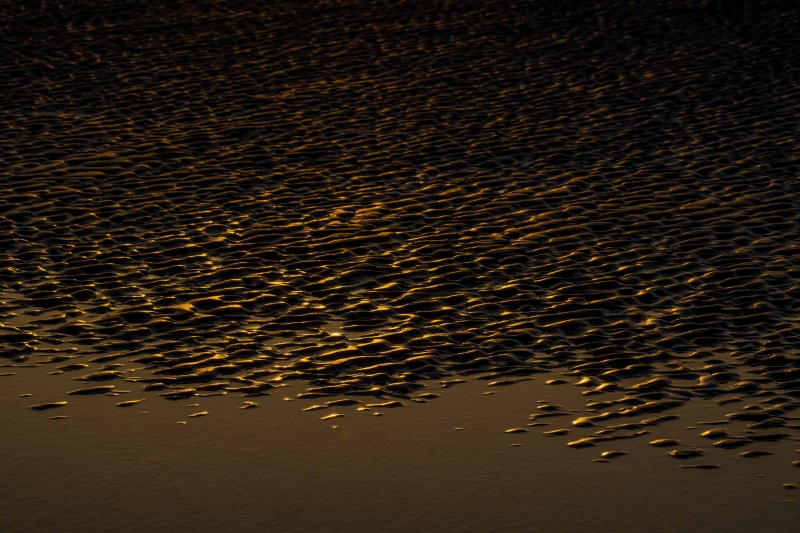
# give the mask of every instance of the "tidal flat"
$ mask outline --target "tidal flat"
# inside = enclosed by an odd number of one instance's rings
[[[798,140],[798,7],[794,2],[628,1],[623,2],[473,1],[110,2],[99,1],[6,2],[0,9],[0,466],[0,512],[3,532],[430,531],[785,531],[797,520],[800,477],[800,166]]]

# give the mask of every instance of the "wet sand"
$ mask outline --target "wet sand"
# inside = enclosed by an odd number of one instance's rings
[[[800,386],[798,370],[800,247],[796,64],[798,9],[792,2],[745,2],[729,8],[713,2],[272,2],[123,3],[99,1],[0,7],[0,296],[0,465],[8,480],[0,500],[8,531],[185,531],[344,531],[514,531],[543,530],[784,531],[797,511]]]
[[[742,461],[734,450],[717,459],[722,468],[711,471],[678,468],[676,459],[642,441],[598,449],[570,450],[563,442],[532,430],[524,434],[505,434],[525,419],[545,385],[537,381],[521,383],[488,396],[486,384],[475,381],[442,391],[437,401],[393,410],[382,417],[346,411],[346,416],[330,421],[318,421],[323,411],[301,412],[311,401],[261,401],[258,408],[241,411],[239,398],[229,396],[200,404],[210,415],[192,420],[185,415],[198,410],[178,402],[155,406],[144,415],[138,405],[119,414],[115,397],[81,398],[72,405],[69,419],[52,421],[46,416],[19,416],[19,402],[3,398],[0,408],[4,420],[13,417],[16,434],[3,442],[2,465],[7,481],[0,492],[8,532],[50,531],[56,523],[59,531],[244,531],[439,531],[541,531],[591,529],[598,531],[751,531],[755,524],[766,531],[788,531],[797,513],[798,497],[780,486],[799,477],[774,456]],[[603,450],[623,449],[630,453],[606,463],[595,463]],[[785,456],[795,452],[796,443],[777,443],[767,448]],[[678,426],[652,435],[684,437],[686,430]]]

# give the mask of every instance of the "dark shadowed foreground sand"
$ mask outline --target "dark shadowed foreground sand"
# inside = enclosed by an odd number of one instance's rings
[[[0,532],[154,531],[791,531],[796,521],[800,457],[800,294],[798,8],[795,2],[348,1],[205,2],[6,2],[0,9],[0,411]]]

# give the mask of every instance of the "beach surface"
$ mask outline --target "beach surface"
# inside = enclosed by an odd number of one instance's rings
[[[117,412],[114,398],[87,398],[72,405],[69,418],[53,421],[46,417],[20,416],[19,401],[1,400],[0,411],[4,420],[12,420],[15,433],[2,439],[4,483],[1,490],[6,532],[54,531],[117,532],[313,531],[348,532],[425,530],[435,532],[574,531],[586,528],[598,531],[712,531],[749,532],[756,526],[766,531],[792,531],[799,499],[781,484],[798,478],[783,462],[767,457],[744,461],[735,450],[716,458],[720,469],[684,469],[663,449],[650,446],[645,442],[575,450],[542,433],[560,425],[536,428],[527,433],[504,433],[522,424],[546,385],[531,380],[486,396],[491,389],[475,381],[445,390],[437,401],[395,409],[378,418],[369,413],[351,413],[331,421],[320,421],[322,411],[301,412],[311,402],[264,399],[257,409],[239,410],[240,399],[229,396],[199,405],[210,414],[194,419],[186,416],[198,410],[178,402]],[[678,425],[668,430],[654,430],[650,439],[685,436],[691,432]],[[765,448],[783,456],[796,455],[797,442]],[[592,462],[611,449],[630,452],[607,463]]]
[[[630,2],[436,1],[116,2],[100,0],[8,3],[0,7],[0,453],[2,532],[365,531],[790,531],[797,519],[800,478],[800,169],[798,140],[800,16],[796,2]]]

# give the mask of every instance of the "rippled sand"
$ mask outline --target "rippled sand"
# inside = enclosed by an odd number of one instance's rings
[[[291,502],[254,491],[255,472],[270,478],[255,449],[291,459],[280,480],[310,489],[310,518],[283,518],[280,531],[372,527],[357,517],[389,515],[438,501],[413,489],[420,482],[443,495],[459,525],[431,512],[397,524],[427,530],[529,530],[532,509],[509,515],[511,502],[474,516],[481,486],[497,495],[510,485],[543,491],[536,518],[555,527],[674,527],[703,532],[710,524],[690,518],[728,503],[727,527],[755,528],[755,517],[769,511],[775,532],[796,508],[800,438],[800,258],[797,49],[798,7],[791,2],[578,2],[466,1],[365,2],[51,2],[0,6],[0,404],[15,480],[36,479],[53,495],[80,486],[72,446],[91,451],[93,491],[127,460],[112,449],[131,440],[129,486],[142,488],[145,471],[161,483],[211,484],[201,462],[248,479],[193,527],[214,532],[213,521],[239,515],[238,530],[263,526],[266,515],[249,512],[262,497],[287,513]],[[16,512],[12,531],[45,531],[54,514],[26,526],[37,491],[29,485],[3,499]],[[369,515],[364,494],[345,505],[347,520],[327,515],[343,503],[329,491],[336,486],[382,494],[381,510]],[[677,497],[689,511],[655,520],[648,508]],[[157,449],[171,458],[188,443],[199,444],[198,454],[142,467]],[[304,466],[325,471],[331,485],[315,485]],[[35,475],[41,457],[58,458],[60,466]],[[406,484],[374,479],[407,468]],[[605,487],[598,501],[582,483],[588,479]],[[467,466],[487,454],[506,462]],[[564,518],[565,501],[587,513]],[[635,504],[636,512],[609,495],[615,490]],[[68,513],[63,497],[42,500]],[[83,486],[87,501],[110,501]],[[638,482],[663,488],[636,492]],[[610,468],[621,476],[603,485]],[[184,515],[162,510],[152,518]]]

